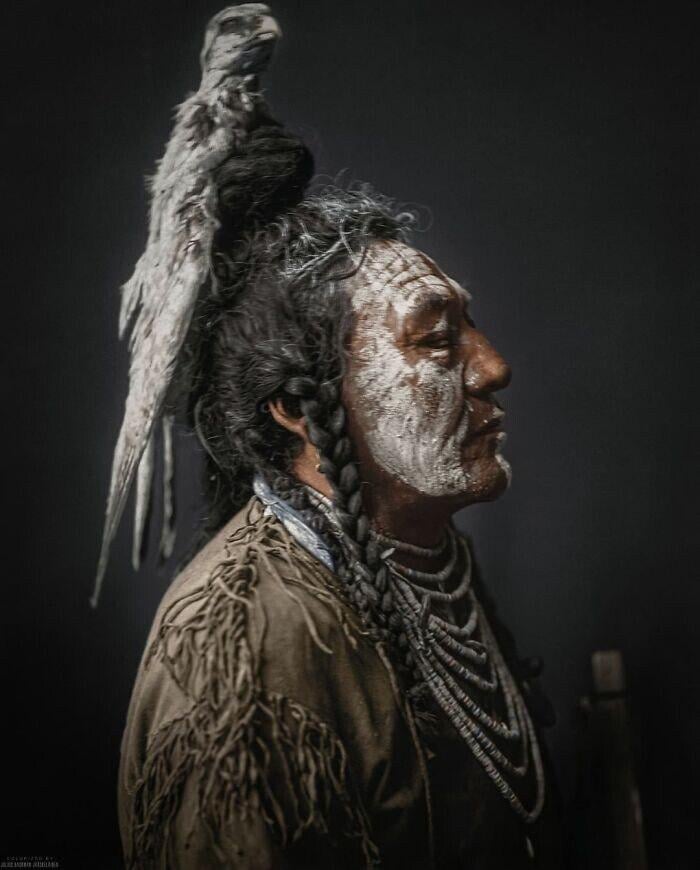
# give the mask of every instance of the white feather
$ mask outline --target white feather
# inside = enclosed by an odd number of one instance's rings
[[[132,566],[135,571],[139,570],[150,509],[152,480],[154,471],[154,438],[152,433],[149,437],[138,465],[136,481],[136,502],[134,518],[134,529],[132,545]]]

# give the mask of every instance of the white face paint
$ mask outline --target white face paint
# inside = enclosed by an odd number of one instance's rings
[[[426,318],[428,343],[413,351],[401,341],[408,319],[425,310],[426,302],[438,309],[448,303],[465,307],[470,297],[466,291],[440,271],[428,257],[401,243],[386,242],[373,245],[367,253],[363,265],[349,281],[355,324],[356,351],[348,371],[348,384],[356,400],[354,408],[373,458],[384,469],[417,491],[430,496],[454,495],[470,490],[474,485],[471,464],[464,459],[463,450],[469,431],[470,406],[466,389],[473,374],[468,372],[465,383],[465,354],[454,354],[439,342],[448,328],[448,313]],[[500,474],[510,471],[506,461],[498,455]],[[493,452],[488,461],[494,465]]]

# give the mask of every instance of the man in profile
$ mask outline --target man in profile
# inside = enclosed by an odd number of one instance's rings
[[[168,447],[170,421],[183,409],[207,454],[210,539],[174,581],[159,607],[135,684],[123,743],[119,790],[121,827],[127,866],[172,868],[559,867],[558,821],[547,769],[527,700],[534,690],[480,582],[469,542],[452,527],[451,515],[470,504],[497,498],[508,485],[511,470],[503,454],[503,411],[494,394],[509,384],[510,368],[470,318],[470,294],[409,241],[410,219],[366,187],[307,193],[313,163],[304,145],[269,118],[256,85],[279,30],[263,5],[251,4],[222,10],[208,26],[202,58],[202,86],[182,107],[155,181],[150,242],[124,297],[123,324],[135,315],[129,400],[115,465],[101,570],[129,486],[138,469],[137,532],[142,524],[153,468],[153,434],[160,419]]]

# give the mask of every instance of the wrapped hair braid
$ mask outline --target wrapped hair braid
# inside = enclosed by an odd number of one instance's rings
[[[387,568],[381,557],[377,544],[370,535],[370,521],[363,508],[360,478],[347,432],[345,410],[340,400],[337,384],[329,381],[317,385],[311,378],[295,378],[285,383],[285,391],[300,398],[299,407],[305,422],[309,439],[319,452],[321,470],[331,486],[335,515],[344,533],[342,543],[343,555],[338,568],[339,575],[346,585],[354,603],[364,620],[377,631],[379,637],[391,644],[402,659],[401,663],[417,683],[423,680],[416,667],[398,610],[395,606]],[[316,519],[323,517],[313,510]],[[305,510],[298,499],[296,505]],[[314,528],[322,533],[317,523]]]

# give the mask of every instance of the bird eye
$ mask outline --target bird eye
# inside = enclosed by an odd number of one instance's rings
[[[232,17],[220,23],[219,28],[220,34],[235,34],[243,36],[248,36],[253,30],[253,28],[249,22],[239,17]]]

